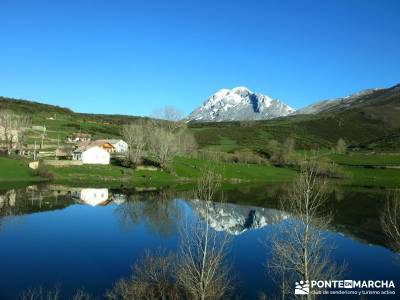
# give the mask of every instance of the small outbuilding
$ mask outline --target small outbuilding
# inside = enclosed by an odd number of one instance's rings
[[[116,153],[126,153],[128,150],[128,144],[124,141],[120,139],[109,139],[111,140],[107,140],[114,148]]]
[[[66,137],[65,140],[65,141],[70,143],[85,142],[90,142],[91,139],[91,135],[86,133],[82,133],[78,132],[80,133],[75,133]]]

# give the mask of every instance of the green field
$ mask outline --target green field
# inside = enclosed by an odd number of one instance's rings
[[[48,167],[48,170],[55,175],[54,180],[58,182],[84,182],[88,183],[93,182],[111,182],[115,181],[131,185],[142,185],[146,184],[161,185],[170,184],[180,182],[195,182],[201,175],[203,170],[210,167],[210,162],[203,160],[191,158],[176,157],[169,166],[168,171],[156,170],[157,171],[141,170],[135,170],[128,168],[110,165],[89,165],[62,167]],[[291,181],[297,173],[293,170],[264,165],[251,165],[235,163],[230,163],[212,162],[212,170],[221,175],[223,181],[236,183],[245,182],[280,182]]]
[[[112,165],[89,165],[62,167],[47,166],[48,171],[54,175],[53,182],[76,185],[83,184],[87,185],[96,184],[111,186],[165,186],[188,183],[195,183],[205,168],[210,168],[221,175],[223,181],[230,184],[244,184],[275,183],[291,182],[298,172],[289,168],[283,168],[267,165],[259,165],[235,163],[210,162],[200,159],[181,157],[176,157],[170,164],[167,171],[157,170],[153,171],[147,170],[138,170]],[[358,187],[372,187],[393,188],[400,187],[400,169],[380,167],[368,167],[347,165],[342,167],[346,175],[345,179],[335,180],[339,185]],[[49,179],[37,177],[27,166],[24,161],[0,157],[0,184],[20,184],[21,182],[44,181]],[[377,156],[374,162],[386,160]]]
[[[5,157],[0,157],[0,182],[21,182],[25,181],[26,182],[31,181],[40,180],[40,178],[34,175],[33,171],[29,168],[25,162],[20,160],[7,158]]]
[[[366,187],[394,188],[400,188],[400,169],[376,169],[360,167],[346,167],[345,170],[351,174],[350,178],[343,183],[346,185]]]
[[[342,165],[355,166],[400,166],[400,154],[377,154],[355,153],[350,153],[348,154],[332,154],[328,155],[329,158],[338,164]]]

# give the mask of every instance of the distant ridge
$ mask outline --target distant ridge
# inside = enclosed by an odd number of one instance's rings
[[[370,95],[377,91],[383,90],[384,89],[379,89],[369,89],[363,90],[357,93],[344,97],[324,100],[314,103],[296,111],[294,114],[318,114],[318,113],[331,111],[331,112],[343,110],[348,109],[354,106],[354,105],[362,103],[366,96]]]

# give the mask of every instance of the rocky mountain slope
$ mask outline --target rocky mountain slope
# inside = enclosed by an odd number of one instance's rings
[[[208,122],[231,121],[256,120],[263,120],[286,116],[294,112],[292,108],[280,101],[258,93],[254,93],[245,87],[237,87],[231,90],[227,89],[222,89],[210,97],[198,108],[191,113],[186,120],[189,122]]]

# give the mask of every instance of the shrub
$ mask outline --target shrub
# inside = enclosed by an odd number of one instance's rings
[[[317,176],[322,177],[331,178],[342,179],[347,177],[347,175],[344,170],[331,160],[323,158],[321,158],[313,160],[316,165]],[[307,161],[303,161],[303,165],[305,163],[310,163],[311,161],[309,160]]]
[[[239,151],[232,153],[223,152],[219,151],[212,151],[202,150],[197,152],[197,157],[206,160],[228,163],[234,163],[257,164],[266,164],[269,162],[258,154],[251,151]]]
[[[249,151],[238,151],[233,154],[233,158],[235,162],[241,163],[252,164],[266,164],[267,162],[267,160],[266,160],[259,155],[253,152]]]
[[[54,178],[54,174],[50,172],[45,164],[41,161],[40,160],[38,168],[35,170],[35,174],[41,177],[49,179],[49,180],[53,180]]]

